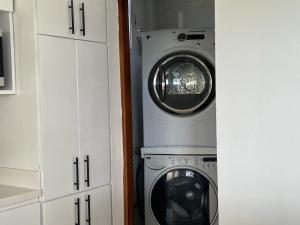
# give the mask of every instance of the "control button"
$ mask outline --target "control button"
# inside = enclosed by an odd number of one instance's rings
[[[185,163],[188,164],[188,162],[189,162],[187,158],[185,158]]]
[[[182,42],[186,40],[187,38],[187,37],[185,33],[180,33],[177,37],[178,41]]]

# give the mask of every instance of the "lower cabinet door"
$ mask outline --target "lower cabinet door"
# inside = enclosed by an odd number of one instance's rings
[[[9,211],[0,212],[0,224],[3,225],[21,225],[19,224],[26,225],[40,225],[40,205],[41,204],[37,203],[36,204],[25,206],[19,208],[8,210]]]
[[[43,225],[112,225],[111,210],[111,192],[110,185],[106,186],[95,189],[85,192],[69,196],[59,199],[48,202],[42,204],[43,218]]]
[[[110,185],[109,185],[107,186],[106,186],[82,193],[82,198],[85,202],[86,203],[82,205],[82,210],[84,213],[84,223],[82,224],[91,225],[110,225],[112,224],[111,211],[111,196]]]
[[[73,196],[69,196],[49,202],[45,203],[42,204],[43,218],[43,225],[72,225],[81,224],[81,208],[82,200],[79,195],[71,195]]]

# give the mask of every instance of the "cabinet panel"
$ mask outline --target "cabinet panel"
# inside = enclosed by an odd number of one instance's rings
[[[109,110],[108,82],[107,61],[107,49],[106,45],[92,42],[79,41],[77,42],[78,54],[78,77],[79,99],[79,110],[80,132],[80,155],[85,158],[88,154],[89,157],[90,187],[95,187],[110,183],[110,133]],[[87,164],[84,162],[83,171],[87,178]]]
[[[45,34],[58,36],[69,37],[75,37],[76,27],[76,22],[78,14],[76,11],[77,0],[37,0],[38,20],[38,32],[41,34]],[[72,29],[70,29],[72,26],[72,8],[70,8],[73,1],[74,34],[72,34]]]
[[[82,199],[80,199],[78,195],[71,195],[73,196],[69,196],[49,202],[45,203],[42,204],[43,216],[43,225],[74,225],[78,223],[78,218],[80,221],[80,211],[78,211],[78,199],[79,201],[79,208],[82,203],[83,205]]]
[[[1,0],[0,9],[0,11],[6,11],[13,12],[13,0]]]
[[[41,151],[42,179],[44,198],[46,200],[73,193],[74,185],[74,167],[73,163],[74,157],[79,153],[78,116],[77,91],[76,64],[76,46],[75,41],[67,39],[39,35],[40,87],[40,129]]]
[[[85,221],[90,219],[90,224],[95,225],[110,225],[112,224],[111,211],[111,196],[110,185],[103,187],[84,193],[82,199],[85,199],[85,204],[82,206],[85,207],[81,210],[86,213],[85,214],[85,218],[84,219]],[[88,198],[90,202],[90,207],[88,207]]]
[[[99,42],[106,42],[106,5],[105,0],[78,0],[79,4],[79,25],[81,30],[83,27],[83,19],[82,2],[84,5],[84,9],[85,31],[85,35],[83,35],[83,31],[79,31],[78,34],[78,38],[86,40],[94,41]]]
[[[0,224],[3,225],[21,225],[19,224],[26,225],[40,225],[40,207],[38,203],[36,204],[30,205],[10,210],[0,213]]]

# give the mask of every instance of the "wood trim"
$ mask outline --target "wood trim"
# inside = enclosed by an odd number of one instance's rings
[[[132,145],[132,113],[131,96],[130,61],[129,33],[128,14],[128,0],[118,0],[119,20],[120,59],[121,90],[122,112],[122,122],[123,138],[124,170],[124,211],[124,225],[133,225],[134,203],[133,190],[133,168]]]

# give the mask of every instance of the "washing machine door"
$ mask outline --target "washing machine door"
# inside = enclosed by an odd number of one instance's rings
[[[190,53],[178,53],[166,57],[159,61],[154,67],[151,72],[148,85],[150,94],[154,102],[163,110],[170,113],[180,115],[189,115],[204,109],[213,101],[215,94],[215,71],[213,65],[206,59],[200,56]]]
[[[160,225],[213,225],[217,218],[217,190],[214,184],[207,178],[198,172],[190,169],[174,169],[161,176],[153,186],[150,198],[151,209],[155,218]]]

